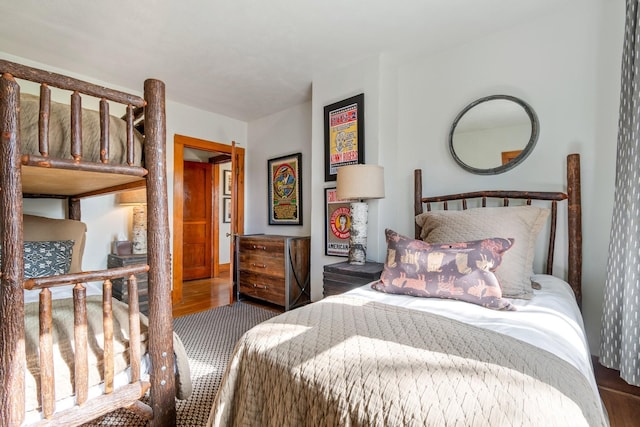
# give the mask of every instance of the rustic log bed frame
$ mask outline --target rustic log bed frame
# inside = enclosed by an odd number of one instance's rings
[[[17,426],[23,424],[25,403],[24,289],[40,289],[40,333],[41,397],[44,419],[35,425],[80,425],[119,408],[126,407],[147,419],[155,426],[175,425],[175,390],[172,312],[171,314],[168,215],[166,177],[166,128],[164,83],[153,79],[145,80],[143,98],[68,77],[6,61],[0,60],[0,219],[2,252],[0,294],[0,426]],[[23,197],[67,198],[69,219],[81,220],[80,200],[90,196],[117,192],[146,185],[148,207],[148,264],[25,280],[23,261]],[[54,381],[51,328],[52,320],[50,287],[74,284],[75,334],[76,350],[74,355],[76,407],[55,413]],[[87,400],[86,312],[84,283],[101,280],[104,284],[103,311],[105,337],[104,364],[105,394]],[[115,278],[127,278],[132,302],[129,307],[132,372],[131,384],[113,390],[113,364],[111,302],[111,280]],[[71,160],[48,157],[48,117],[50,97],[50,87],[71,91]],[[19,127],[20,87],[14,78],[32,81],[41,84],[40,129],[40,155],[22,154]],[[100,98],[101,136],[101,163],[82,161],[81,94]],[[148,382],[140,380],[139,351],[140,333],[135,274],[148,270],[149,326],[148,349],[154,369]],[[128,165],[109,164],[109,101],[126,105]],[[144,149],[145,167],[133,165],[133,133],[134,109],[144,108],[145,143]],[[150,406],[138,400],[150,389]]]
[[[449,209],[448,202],[455,201],[460,201],[462,209],[467,209],[467,199],[481,199],[482,208],[486,206],[487,198],[502,199],[503,206],[509,206],[509,199],[518,200],[525,200],[528,206],[534,200],[548,201],[551,205],[551,219],[545,273],[551,275],[553,271],[553,264],[557,222],[557,203],[567,199],[568,237],[568,275],[567,280],[575,295],[577,303],[581,307],[582,292],[581,288],[582,274],[581,194],[580,173],[580,159],[579,154],[569,154],[567,158],[567,186],[566,193],[562,192],[499,191],[482,191],[431,197],[423,197],[422,186],[422,173],[420,169],[414,170],[414,215],[423,214],[424,204],[429,212],[432,208],[432,204],[441,203],[444,210]],[[420,239],[421,226],[415,225],[415,238]]]

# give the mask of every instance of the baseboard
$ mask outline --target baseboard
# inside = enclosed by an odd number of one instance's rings
[[[598,386],[601,388],[622,393],[640,398],[640,388],[629,384],[620,377],[619,371],[602,366],[598,361],[597,356],[592,356],[592,361],[594,368],[594,372]]]

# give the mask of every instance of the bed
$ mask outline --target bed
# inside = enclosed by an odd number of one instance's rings
[[[103,87],[66,76],[0,60],[0,139],[1,268],[0,299],[0,425],[80,425],[119,408],[128,408],[158,426],[175,424],[176,366],[170,295],[169,244],[165,149],[166,137],[164,85],[160,80],[145,80],[143,97]],[[23,197],[40,197],[67,199],[68,221],[81,223],[81,200],[88,197],[146,187],[148,206],[148,243],[147,264],[95,271],[82,271],[77,256],[82,254],[79,239],[58,236],[42,241],[41,233],[59,228],[43,219],[34,220],[23,214]],[[135,274],[148,271],[149,317],[145,318],[139,312]],[[128,307],[112,298],[111,280],[119,278],[128,282],[130,297]],[[40,97],[21,96],[21,82],[33,82],[40,87]],[[62,106],[52,101],[52,89],[70,93],[70,104]],[[67,387],[72,393],[68,409],[59,403],[66,398],[60,390],[61,376],[67,376]],[[135,111],[144,111],[144,139],[136,132]],[[94,112],[82,107],[83,100],[96,98],[100,109]],[[125,112],[122,119],[112,117],[109,111],[111,105],[122,105]],[[47,262],[27,260],[27,253],[46,254]],[[63,346],[73,350],[63,354],[64,364],[60,364],[55,355]],[[37,302],[25,302],[25,295],[37,292]],[[97,353],[99,372],[92,371],[91,361]],[[146,375],[141,365],[146,356],[151,373]],[[127,371],[123,385],[119,386],[120,367]],[[73,291],[59,299],[63,287],[71,287]],[[90,283],[100,283],[94,296]],[[149,405],[138,400],[148,393]],[[37,389],[34,407],[30,389]],[[69,328],[61,326],[65,317],[69,320]],[[28,417],[34,410],[36,419]]]
[[[580,209],[579,156],[569,155],[567,192],[477,192],[438,197],[423,197],[421,172],[416,171],[415,190],[416,235],[411,238],[386,229],[387,255],[381,280],[275,317],[249,330],[237,344],[210,413],[209,425],[316,426],[458,425],[463,426],[508,425],[582,425],[587,426],[609,425],[594,378],[579,307],[580,269]],[[552,275],[558,205],[567,204],[569,230],[569,283]],[[550,223],[545,230],[549,237],[547,267],[542,274],[534,274],[529,260],[540,229]],[[491,200],[497,197],[503,207],[492,206]],[[549,208],[537,206],[544,200],[550,203]],[[461,211],[450,210],[455,205],[463,207]]]

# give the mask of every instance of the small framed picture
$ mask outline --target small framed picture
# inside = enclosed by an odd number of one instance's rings
[[[302,225],[302,189],[301,153],[298,153],[268,160],[268,203],[269,225]]]
[[[231,199],[230,197],[226,197],[224,198],[223,199],[223,223],[230,223],[231,221]]]
[[[349,250],[350,229],[351,223],[350,203],[338,200],[336,188],[325,188],[325,255],[347,257]]]
[[[224,170],[223,181],[223,195],[226,196],[231,196],[231,170]]]
[[[325,145],[324,149],[325,161],[325,181],[336,181],[337,169],[341,166],[364,163],[364,93],[360,94],[324,107],[324,131]]]

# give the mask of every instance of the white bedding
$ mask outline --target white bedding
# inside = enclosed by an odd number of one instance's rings
[[[534,290],[534,296],[531,300],[509,299],[516,307],[516,311],[505,311],[491,310],[474,304],[448,299],[424,298],[403,295],[387,294],[371,289],[370,283],[346,293],[359,296],[382,303],[430,312],[508,335],[549,351],[570,363],[582,372],[589,381],[594,389],[598,393],[583,323],[573,292],[567,283],[556,277],[548,275],[533,275],[532,280],[541,285],[541,290]]]

